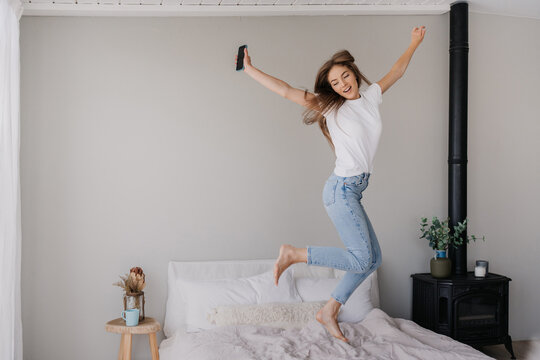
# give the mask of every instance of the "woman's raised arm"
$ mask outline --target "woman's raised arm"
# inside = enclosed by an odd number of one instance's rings
[[[304,97],[305,91],[292,87],[286,82],[265,73],[255,67],[251,64],[251,60],[248,54],[247,47],[244,50],[244,71],[251,77],[270,90],[285,98],[303,106],[308,107],[308,103],[306,100],[312,99],[315,95],[308,92],[305,100]]]
[[[412,28],[411,37],[411,42],[408,48],[404,53],[393,66],[389,72],[380,80],[377,82],[381,89],[382,94],[391,87],[396,81],[402,77],[405,72],[412,57],[415,51],[422,41],[424,37],[425,33],[425,26]]]

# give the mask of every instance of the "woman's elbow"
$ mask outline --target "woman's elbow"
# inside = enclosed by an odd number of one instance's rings
[[[290,90],[292,89],[290,85],[286,84],[280,88],[278,93],[283,97],[290,100],[291,95],[291,91]]]

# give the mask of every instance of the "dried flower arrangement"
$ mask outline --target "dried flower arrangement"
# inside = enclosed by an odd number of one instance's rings
[[[141,293],[145,286],[146,285],[145,280],[145,275],[141,267],[134,267],[130,269],[130,273],[119,277],[123,280],[112,284],[121,287],[124,291],[126,295],[133,295]]]

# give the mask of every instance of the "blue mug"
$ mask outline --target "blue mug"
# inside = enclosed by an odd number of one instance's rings
[[[127,309],[129,310],[122,311],[121,316],[126,322],[126,326],[137,326],[139,322],[139,309]]]

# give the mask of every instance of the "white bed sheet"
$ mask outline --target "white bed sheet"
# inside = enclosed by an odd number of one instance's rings
[[[321,324],[314,319],[301,329],[286,329],[249,325],[225,326],[197,333],[184,333],[178,332],[173,336],[161,342],[159,351],[161,360],[226,360],[307,359],[314,360],[347,359],[454,360],[478,360],[493,359],[469,346],[421,327],[412,321],[399,318],[392,318],[378,308],[374,308],[363,321],[356,323],[340,323],[341,328],[350,343],[345,343],[332,337]]]

